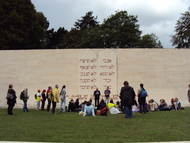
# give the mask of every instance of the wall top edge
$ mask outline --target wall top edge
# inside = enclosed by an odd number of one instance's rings
[[[88,49],[93,50],[103,50],[107,49],[114,50],[190,50],[187,48],[183,48],[179,49],[173,48],[80,48],[76,49],[72,48],[74,49],[29,49],[15,50],[0,50],[0,52],[3,51],[53,51],[68,50],[83,50],[87,49],[90,50]]]

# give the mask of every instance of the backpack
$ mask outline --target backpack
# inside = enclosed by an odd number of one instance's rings
[[[34,95],[35,99],[37,99],[37,94]]]
[[[24,98],[24,94],[23,90],[20,94],[20,99],[23,100]]]
[[[53,98],[52,89],[47,95],[49,100],[52,100]]]
[[[142,89],[140,95],[142,97],[146,97],[147,96],[147,92],[146,91]]]
[[[105,107],[100,111],[100,115],[105,116],[107,116],[107,107]]]

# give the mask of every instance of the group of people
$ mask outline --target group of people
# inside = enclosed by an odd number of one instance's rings
[[[79,106],[78,110],[74,110],[77,111],[79,111],[79,115],[88,116],[86,115],[90,116],[94,116],[98,115],[107,116],[107,113],[109,110],[110,114],[119,114],[124,112],[121,109],[120,105],[118,104],[115,105],[112,99],[110,100],[108,104],[107,105],[104,99],[101,99],[99,104],[96,107],[92,102],[92,100],[82,102]]]
[[[50,111],[50,107],[52,104],[52,114],[55,114],[56,104],[59,103],[59,97],[61,101],[60,104],[60,110],[64,112],[67,109],[63,108],[62,109],[63,104],[66,104],[66,89],[65,91],[66,86],[64,85],[62,88],[61,92],[59,92],[58,87],[58,85],[55,85],[55,88],[51,89],[53,88],[49,86],[47,92],[46,90],[40,91],[42,90],[38,89],[36,95],[35,93],[36,105],[36,110],[39,110],[40,108],[40,101],[41,103],[41,110],[44,110],[45,103],[46,99],[48,100],[47,111]],[[8,110],[7,108],[8,115],[13,115],[13,114],[12,110],[16,103],[16,98],[17,98],[15,90],[14,91],[13,86],[11,83],[7,92],[6,100],[7,98]],[[20,95],[20,99],[23,100],[23,109],[22,107],[23,112],[27,112],[29,111],[27,107],[27,101],[29,98],[28,94],[28,90],[27,88],[23,90]]]
[[[59,107],[60,112],[65,112],[70,111],[75,112],[79,112],[79,114],[84,116],[89,115],[95,116],[96,114],[99,115],[107,115],[107,111],[109,111],[111,115],[112,114],[116,114],[125,113],[125,117],[128,118],[132,118],[132,112],[139,112],[139,114],[157,110],[162,111],[175,110],[179,110],[181,109],[181,105],[180,101],[176,98],[172,98],[171,101],[171,105],[169,106],[168,107],[164,99],[160,99],[160,104],[157,103],[152,99],[149,100],[147,104],[146,99],[148,95],[145,89],[143,84],[140,84],[140,88],[137,93],[138,101],[139,105],[135,99],[136,96],[133,87],[129,86],[129,85],[128,81],[124,81],[124,86],[121,88],[120,93],[120,100],[122,101],[117,101],[115,105],[113,101],[113,99],[109,100],[111,91],[110,91],[108,86],[104,92],[105,96],[105,100],[103,99],[102,98],[100,102],[100,97],[101,93],[98,89],[98,87],[94,92],[94,101],[95,105],[93,105],[92,100],[81,102],[83,103],[79,104],[79,99],[76,99],[75,103],[74,100],[70,100],[68,106],[66,104],[66,87],[67,86],[63,85],[61,90],[59,93],[58,86],[57,84],[53,89],[50,85],[47,90],[40,91],[42,90],[38,89],[36,95],[35,93],[36,105],[36,110],[40,110],[40,102],[41,104],[41,110],[44,110],[45,102],[47,99],[47,111],[50,111],[51,104],[52,106],[52,114],[55,114],[56,104],[60,102],[60,109]],[[12,111],[14,106],[15,106],[16,100],[17,97],[12,84],[10,84],[9,87],[7,94],[7,98],[8,110],[7,108],[8,115],[13,115]],[[27,112],[29,111],[27,107],[27,101],[29,98],[28,93],[28,89],[24,89],[21,93],[20,95],[20,99],[23,100],[23,112]],[[189,103],[190,101],[190,85],[188,85],[189,87],[188,93]]]
[[[173,98],[171,99],[171,103],[169,106],[166,102],[165,99],[160,99],[160,103],[158,105],[158,103],[153,100],[155,99],[150,99],[148,102],[147,110],[150,112],[153,111],[177,111],[183,109],[181,106],[181,102],[177,99],[179,98]]]
[[[46,99],[48,103],[47,104],[47,111],[50,111],[51,104],[52,106],[52,114],[55,114],[56,104],[59,103],[59,98],[60,100],[60,112],[66,112],[66,87],[67,86],[63,85],[61,90],[59,93],[58,86],[59,85],[55,85],[55,88],[53,88],[50,86],[49,86],[47,91],[45,90],[44,89],[41,93],[41,91],[39,88],[36,94],[35,93],[36,105],[36,110],[39,110],[40,108],[40,102],[42,103],[41,106],[41,110],[44,110],[45,103]]]
[[[142,84],[140,84],[140,89],[138,91],[138,100],[139,106],[136,102],[133,106],[133,111],[135,112],[139,112],[139,114],[145,113],[144,114],[147,112],[158,111],[174,111],[174,110],[176,111],[184,108],[181,107],[181,102],[177,99],[179,98],[172,98],[171,101],[171,105],[170,103],[169,107],[165,101],[165,99],[160,99],[160,104],[159,104],[153,99],[148,100],[148,102],[146,102],[146,98],[148,95],[146,92],[145,88],[144,90],[144,85]],[[143,97],[143,93],[145,94]],[[189,89],[189,94],[190,92],[190,91]],[[189,87],[190,88],[190,84]]]
[[[93,96],[94,94],[95,103],[96,108],[98,104],[99,104],[100,98],[101,93],[97,87],[96,90],[95,89]],[[111,92],[109,89],[109,88],[108,86],[104,92],[105,97],[105,101],[108,105],[109,101],[109,100]]]

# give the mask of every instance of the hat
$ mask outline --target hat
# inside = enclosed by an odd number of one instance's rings
[[[42,90],[39,89],[36,91],[40,92]]]

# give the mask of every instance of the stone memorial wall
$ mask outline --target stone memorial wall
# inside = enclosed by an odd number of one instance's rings
[[[5,98],[9,84],[13,84],[18,97],[16,107],[21,108],[23,104],[19,97],[20,93],[24,88],[28,88],[30,97],[28,103],[29,108],[35,108],[36,102],[34,96],[38,89],[46,89],[50,86],[54,87],[57,83],[59,86],[59,91],[63,85],[67,85],[67,104],[70,99],[75,99],[79,98],[80,103],[91,98],[93,101],[93,92],[97,87],[101,92],[101,98],[104,98],[104,91],[108,85],[111,91],[111,98],[114,99],[114,102],[119,101],[119,93],[124,80],[128,80],[130,85],[133,87],[136,93],[139,88],[139,84],[143,83],[149,95],[146,100],[153,99],[159,103],[159,100],[164,98],[169,106],[171,98],[178,97],[183,106],[189,106],[187,96],[188,84],[190,84],[190,67],[189,63],[190,59],[190,49],[63,49],[61,50],[36,50],[0,51],[0,107],[7,107]],[[57,106],[58,109],[59,104]]]

